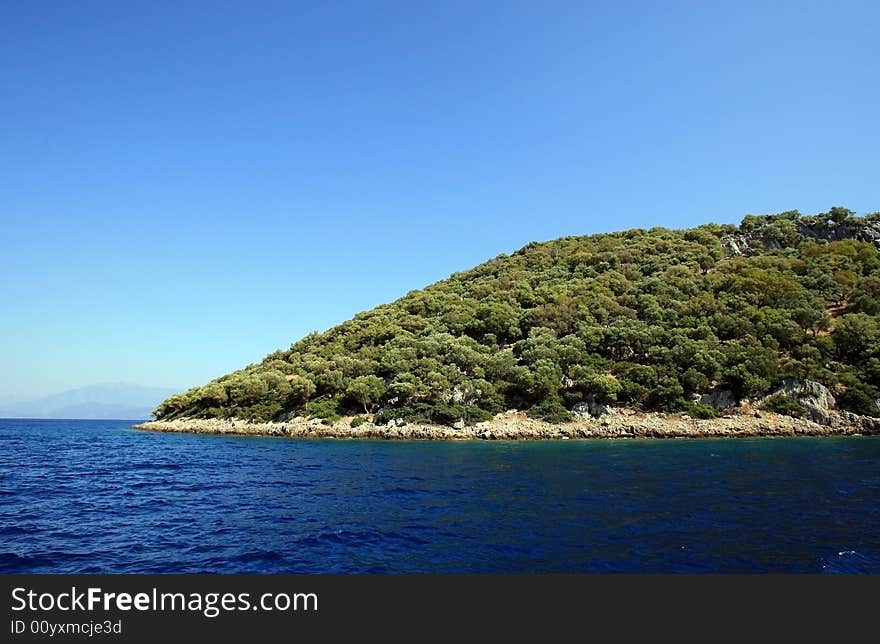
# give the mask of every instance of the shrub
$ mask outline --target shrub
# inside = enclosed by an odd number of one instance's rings
[[[368,421],[362,416],[355,416],[350,422],[350,427],[356,428],[362,425]]]
[[[764,409],[781,414],[797,417],[803,416],[807,410],[802,404],[786,395],[780,393],[772,396],[765,401],[763,405]]]
[[[395,407],[384,407],[378,410],[374,417],[374,423],[380,425],[386,424],[391,420],[400,418],[409,423],[431,423],[432,407],[425,403],[414,403]]]
[[[846,410],[857,414],[876,417],[880,416],[880,409],[877,405],[874,398],[862,386],[853,386],[846,389],[843,393],[838,396],[837,400],[840,407]]]
[[[315,418],[319,418],[328,422],[332,422],[340,419],[339,400],[329,397],[309,402],[305,406],[305,411],[308,416]]]
[[[682,412],[687,414],[694,418],[703,419],[711,419],[717,417],[717,411],[710,405],[695,401],[686,399],[682,397],[678,397],[669,401],[660,407],[660,411],[671,412]]]
[[[562,404],[558,399],[549,398],[535,405],[528,410],[528,417],[538,418],[550,423],[559,423],[568,422],[572,420],[571,414]]]
[[[461,420],[467,425],[471,425],[475,423],[491,419],[491,414],[473,405],[439,404],[434,406],[431,416],[432,421],[438,424],[453,425]]]
[[[419,403],[413,403],[393,408],[383,408],[377,413],[374,421],[378,424],[385,424],[392,419],[401,419],[409,423],[421,423],[445,425],[451,426],[463,419],[467,426],[493,418],[491,413],[474,405],[450,404],[439,403],[435,404]]]
[[[683,407],[683,411],[694,418],[701,419],[712,419],[717,417],[717,412],[715,408],[710,405],[693,401],[688,401]]]

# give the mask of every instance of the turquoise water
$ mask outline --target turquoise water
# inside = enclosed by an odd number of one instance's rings
[[[0,572],[345,572],[880,572],[880,437],[446,443],[282,439],[148,433],[129,429],[131,421],[0,420]]]

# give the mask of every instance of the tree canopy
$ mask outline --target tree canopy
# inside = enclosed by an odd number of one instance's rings
[[[709,224],[688,230],[642,229],[534,243],[366,312],[323,333],[314,333],[250,366],[163,401],[154,413],[159,420],[186,417],[232,417],[265,421],[301,415],[328,418],[374,412],[377,422],[394,418],[438,423],[475,422],[507,408],[524,409],[536,417],[562,422],[572,406],[585,399],[662,411],[688,410],[696,395],[723,387],[741,398],[765,395],[786,377],[817,380],[835,391],[843,409],[877,416],[880,396],[880,252],[868,232],[880,232],[880,213],[859,218],[843,207],[807,218],[796,212],[746,216],[740,226]]]

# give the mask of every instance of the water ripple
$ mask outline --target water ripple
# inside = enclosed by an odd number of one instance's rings
[[[435,443],[374,441],[264,440],[257,438],[141,433],[118,421],[0,421],[0,572],[192,573],[580,572],[727,572],[880,573],[880,438],[859,438],[527,443]]]

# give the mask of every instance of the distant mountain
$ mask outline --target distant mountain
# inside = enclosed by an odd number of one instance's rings
[[[175,392],[172,388],[151,387],[125,383],[104,383],[69,390],[34,400],[11,402],[0,405],[0,417],[37,418],[119,419],[146,419],[151,417],[151,412],[159,402]]]

